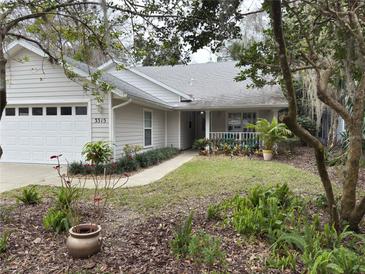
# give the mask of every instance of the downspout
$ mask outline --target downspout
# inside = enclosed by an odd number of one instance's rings
[[[111,128],[112,144],[114,144],[115,144],[115,138],[114,121],[114,113],[115,109],[123,107],[131,103],[132,101],[132,99],[128,99],[127,101],[117,105],[111,108],[111,113],[112,111],[111,118]],[[113,154],[115,158],[116,152],[116,146],[114,145],[113,148]]]

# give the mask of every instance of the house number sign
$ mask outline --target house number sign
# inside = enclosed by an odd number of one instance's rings
[[[107,118],[94,118],[93,120],[95,124],[106,124],[107,122]]]

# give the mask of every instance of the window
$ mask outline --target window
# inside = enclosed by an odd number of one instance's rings
[[[241,113],[239,112],[237,113],[228,113],[228,131],[242,131],[241,125]]]
[[[61,115],[72,115],[72,107],[61,107]]]
[[[5,115],[8,116],[15,116],[15,108],[6,108],[5,111]]]
[[[256,113],[254,112],[238,112],[234,113],[228,113],[228,119],[227,123],[228,127],[228,131],[233,132],[242,132],[253,131],[253,129],[249,129],[247,128],[247,124],[251,123],[252,124],[256,123]]]
[[[144,111],[144,145],[145,147],[153,145],[152,144],[152,112],[150,111]]]
[[[32,115],[35,116],[42,116],[43,114],[43,108],[41,107],[33,107],[32,110]]]
[[[247,129],[247,124],[255,124],[256,122],[256,113],[254,112],[249,112],[245,113],[244,111],[243,116],[242,123],[243,131],[254,131],[254,129]]]
[[[77,106],[76,105],[75,110],[76,115],[87,115],[87,107],[85,106]]]
[[[54,116],[57,115],[57,107],[47,107],[46,110],[46,115],[50,116]]]
[[[19,111],[18,109],[19,116],[25,116],[29,115],[29,108],[19,108]]]

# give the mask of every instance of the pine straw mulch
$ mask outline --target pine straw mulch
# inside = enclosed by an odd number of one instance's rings
[[[44,230],[42,223],[42,218],[51,205],[51,201],[47,200],[38,205],[32,206],[17,205],[8,201],[0,201],[0,206],[12,206],[8,213],[6,220],[0,220],[0,233],[6,230],[11,231],[8,249],[5,254],[0,255],[0,265],[1,273],[201,273],[213,271],[236,273],[283,273],[282,271],[265,269],[265,261],[269,252],[269,245],[264,241],[246,239],[237,234],[230,228],[225,228],[221,223],[207,221],[206,214],[207,205],[218,201],[217,198],[207,198],[195,201],[187,201],[178,207],[163,210],[156,216],[144,216],[131,211],[125,208],[109,208],[101,223],[103,228],[102,235],[104,239],[102,251],[88,259],[72,259],[68,254],[65,246],[66,234],[57,234]],[[170,245],[176,226],[183,221],[191,210],[195,211],[193,226],[194,230],[203,230],[213,235],[219,236],[222,242],[222,249],[227,257],[225,265],[215,265],[211,267],[200,265],[188,259],[178,259],[171,253]],[[91,220],[92,205],[84,205],[80,210],[84,220]]]
[[[311,172],[315,174],[318,174],[313,148],[309,147],[301,146],[303,147],[297,147],[292,155],[285,155],[283,154],[275,156],[275,161],[283,162],[284,163],[295,167],[301,169]],[[328,167],[329,176],[334,183],[341,187],[342,185],[341,180],[342,176],[342,170],[340,166],[335,166],[331,167]],[[360,168],[358,185],[360,186],[362,190],[365,190],[365,168]]]
[[[4,254],[0,254],[0,273],[205,273],[213,271],[235,273],[286,273],[282,271],[265,268],[265,261],[268,257],[270,247],[267,242],[253,239],[248,239],[236,234],[231,228],[226,228],[220,223],[212,221],[207,221],[206,212],[208,205],[228,197],[222,195],[218,197],[213,197],[195,200],[186,200],[177,207],[166,208],[152,215],[145,215],[137,213],[125,207],[111,207],[106,210],[106,214],[101,221],[104,242],[102,251],[88,259],[80,260],[71,258],[67,253],[65,245],[67,234],[56,234],[43,228],[42,219],[52,204],[52,200],[48,198],[43,200],[41,204],[33,206],[16,205],[13,200],[6,200],[0,201],[0,208],[10,208],[6,213],[7,219],[0,215],[0,234],[4,231],[11,231],[8,250]],[[200,265],[188,259],[177,259],[171,252],[170,245],[176,226],[181,223],[191,210],[195,212],[193,226],[194,230],[203,230],[209,233],[220,237],[226,261],[225,265],[215,265],[211,267]],[[294,156],[277,156],[276,160],[316,173],[316,167],[311,148],[298,148]],[[94,220],[92,204],[83,204],[79,209],[82,214],[83,221]],[[331,177],[336,175],[331,171]]]

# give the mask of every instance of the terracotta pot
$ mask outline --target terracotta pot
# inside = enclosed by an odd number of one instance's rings
[[[272,150],[263,150],[263,156],[265,161],[269,161],[272,160],[273,154],[272,155]]]
[[[102,241],[100,233],[101,231],[101,226],[94,224],[81,224],[70,228],[69,233],[69,237],[67,238],[66,245],[70,255],[74,258],[87,258],[96,253],[100,251],[102,245]]]

